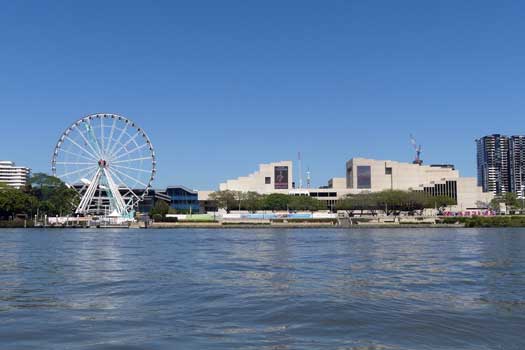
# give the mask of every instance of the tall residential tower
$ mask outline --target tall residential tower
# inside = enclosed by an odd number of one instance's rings
[[[525,136],[508,136],[497,134],[492,134],[476,140],[477,148],[477,155],[478,185],[483,187],[483,191],[490,192],[494,194],[500,194],[508,192],[513,192],[521,197],[525,196]]]

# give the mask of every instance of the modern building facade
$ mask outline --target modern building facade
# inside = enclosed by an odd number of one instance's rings
[[[516,193],[519,197],[524,198],[525,196],[525,136],[511,136],[509,142],[509,149],[510,187],[510,191]]]
[[[165,193],[170,199],[170,207],[180,213],[199,213],[200,207],[199,205],[198,192],[190,189],[184,186],[171,186],[167,187]]]
[[[4,183],[15,188],[20,188],[26,186],[29,180],[30,173],[30,169],[26,167],[20,167],[16,166],[14,162],[10,161],[0,161],[0,183]]]
[[[482,187],[484,192],[490,192],[494,194],[506,193],[511,191],[511,164],[509,148],[510,148],[510,138],[504,135],[496,134],[482,137],[476,140],[477,152],[477,184]]]
[[[483,190],[495,194],[503,194],[507,192],[511,192],[515,193],[521,198],[525,198],[525,136],[521,135],[508,136],[497,134],[482,137],[476,140],[477,150],[477,157],[478,185],[482,186]]]

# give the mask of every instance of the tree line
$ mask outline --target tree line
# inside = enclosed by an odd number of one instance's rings
[[[56,216],[57,215],[71,215],[79,202],[79,197],[77,192],[73,189],[67,186],[58,178],[42,173],[35,173],[30,179],[29,183],[25,187],[18,189],[14,188],[3,183],[0,183],[0,220],[13,219],[17,217],[25,217],[32,218],[36,215]]]
[[[256,192],[243,192],[226,190],[214,192],[210,194],[210,199],[216,202],[217,207],[228,211],[233,210],[243,210],[253,212],[260,210],[290,210],[294,211],[299,210],[307,211],[326,210],[326,203],[309,196],[297,196],[277,193],[262,195]]]
[[[447,206],[457,204],[453,198],[446,196],[431,196],[423,192],[392,190],[378,192],[349,195],[336,203],[336,209],[339,210],[370,212],[374,214],[379,211],[383,211],[389,215],[393,214],[396,215],[402,212],[413,212],[427,208],[435,208],[442,211]],[[229,210],[245,210],[253,212],[259,210],[289,210],[294,211],[299,210],[306,211],[327,210],[325,201],[319,200],[313,197],[307,196],[298,196],[283,194],[274,194],[262,195],[255,192],[242,192],[226,190],[227,191],[218,191],[210,194],[210,199],[216,202],[218,208]]]
[[[384,212],[388,215],[397,215],[401,212],[408,212],[413,213],[429,208],[435,208],[442,212],[445,207],[456,204],[456,202],[453,198],[446,196],[431,196],[423,192],[394,190],[386,190],[381,192],[365,193],[350,195],[339,201],[336,206],[336,210],[359,211],[363,212],[367,211],[374,214],[378,211]]]

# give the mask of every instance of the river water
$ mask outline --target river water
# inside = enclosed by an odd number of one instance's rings
[[[261,229],[97,230],[0,230],[0,349],[349,349],[525,349],[525,229],[348,229]]]

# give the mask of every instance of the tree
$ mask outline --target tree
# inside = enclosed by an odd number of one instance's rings
[[[262,196],[256,192],[248,192],[244,194],[243,195],[242,201],[241,205],[242,209],[247,210],[251,212],[254,212],[262,208]]]
[[[164,219],[169,212],[170,208],[170,207],[165,201],[161,200],[157,201],[154,206],[150,211],[150,216],[154,218],[157,218]]]
[[[315,198],[308,196],[289,196],[288,201],[288,208],[291,210],[302,210],[313,211],[326,209],[326,206],[324,202]]]
[[[227,190],[221,191],[214,192],[209,195],[210,199],[216,202],[218,208],[225,209],[229,211],[239,207],[239,199],[238,192]]]
[[[67,215],[72,214],[78,205],[80,200],[79,196],[76,190],[68,186],[58,178],[42,173],[36,173],[31,177],[29,182],[31,186],[30,193],[38,199],[39,203],[39,210],[42,214],[46,214],[51,216],[56,215]]]
[[[26,193],[21,190],[8,186],[4,184],[0,184],[0,217],[6,218],[9,217],[13,218],[17,215],[24,215],[31,216],[36,209],[37,205],[37,199]]]
[[[507,208],[513,209],[517,208],[521,208],[521,204],[518,199],[516,194],[511,192],[505,192],[507,193],[497,195],[496,197],[491,200],[490,204],[490,208],[494,210],[499,210],[500,206],[500,203],[504,203]]]
[[[288,210],[289,196],[285,194],[275,193],[271,193],[273,194],[265,195],[263,198],[263,202],[262,209],[269,210]]]
[[[363,193],[349,196],[338,203],[337,210],[361,210],[362,213],[364,210],[371,211],[373,215],[378,210],[382,210],[388,215],[392,214],[397,215],[402,211],[409,212],[413,214],[426,208],[443,208],[449,205],[455,204],[455,200],[449,197],[443,196],[431,196],[423,192],[392,190],[371,193]]]

